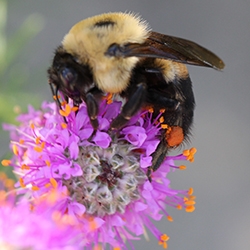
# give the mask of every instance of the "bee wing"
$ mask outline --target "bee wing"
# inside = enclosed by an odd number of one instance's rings
[[[220,70],[224,68],[224,62],[216,55],[212,52],[205,48],[191,41],[184,39],[161,34],[156,32],[151,32],[144,44],[128,44],[125,56],[150,57],[155,58],[159,58],[168,59],[187,64],[210,67]]]

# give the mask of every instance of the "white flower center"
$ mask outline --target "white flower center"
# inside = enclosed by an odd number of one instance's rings
[[[139,189],[141,184],[144,183],[147,178],[146,174],[140,167],[140,153],[133,150],[132,146],[123,142],[119,142],[117,143],[112,143],[110,147],[106,149],[96,146],[81,147],[79,151],[79,157],[77,162],[81,167],[83,171],[83,176],[73,177],[68,180],[64,180],[64,185],[66,185],[73,200],[74,200],[82,204],[86,207],[86,213],[99,216],[100,217],[113,214],[117,212],[124,213],[127,205],[132,202],[140,198],[140,194]]]

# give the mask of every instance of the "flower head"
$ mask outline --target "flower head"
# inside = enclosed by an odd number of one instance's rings
[[[154,120],[150,112],[144,111],[133,117],[123,129],[116,131],[109,131],[111,120],[118,115],[121,107],[121,102],[108,102],[104,99],[101,104],[98,119],[100,126],[92,140],[88,140],[94,131],[90,123],[85,104],[81,104],[77,112],[71,103],[64,105],[64,109],[58,115],[55,103],[44,103],[40,112],[30,108],[29,113],[18,117],[21,125],[15,127],[6,125],[5,128],[11,131],[12,141],[12,147],[14,155],[10,165],[14,166],[15,170],[20,176],[17,186],[32,192],[32,197],[43,197],[55,190],[64,196],[54,204],[54,209],[64,214],[68,214],[78,222],[84,244],[90,248],[99,244],[109,244],[114,247],[126,249],[126,240],[134,240],[144,233],[146,226],[165,248],[168,237],[160,232],[150,220],[160,220],[164,214],[171,221],[171,217],[166,210],[166,205],[180,208],[184,207],[190,212],[194,210],[194,197],[191,190],[174,190],[169,187],[170,182],[166,177],[167,173],[176,167],[174,160],[193,160],[193,150],[177,156],[167,156],[161,167],[152,175],[152,182],[148,181],[146,172],[152,161],[152,154],[156,149],[159,142],[160,125],[156,122],[159,117]]]

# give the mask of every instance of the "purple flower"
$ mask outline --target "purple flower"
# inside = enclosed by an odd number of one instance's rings
[[[54,206],[56,201],[58,203],[64,197],[55,191],[51,192],[45,197],[40,197],[36,199],[29,200],[25,198],[28,194],[27,192],[25,197],[20,198],[13,192],[6,192],[6,183],[5,184],[1,178],[0,185],[1,189],[0,194],[0,249],[23,249],[42,250],[46,249],[57,250],[79,250],[83,248],[86,242],[82,237],[81,231],[79,229],[79,223],[67,214],[63,214],[60,210],[56,210]],[[9,180],[5,178],[5,182],[9,182]]]
[[[152,182],[148,182],[147,167],[151,165],[152,159],[151,155],[156,149],[159,142],[160,123],[158,122],[160,115],[153,121],[151,112],[145,111],[133,117],[124,128],[118,131],[109,131],[110,124],[113,118],[117,116],[120,110],[121,102],[109,103],[104,99],[101,103],[98,119],[100,126],[92,140],[88,140],[93,131],[87,113],[85,103],[81,104],[77,112],[71,103],[64,105],[64,109],[58,115],[56,103],[43,103],[41,111],[34,111],[31,107],[28,114],[19,116],[20,125],[16,127],[5,124],[5,129],[11,130],[12,146],[14,157],[8,165],[12,165],[20,176],[19,181],[16,186],[32,192],[32,198],[44,197],[54,190],[63,195],[64,198],[55,203],[53,209],[69,216],[78,222],[83,244],[89,249],[100,244],[112,246],[117,249],[126,249],[125,241],[138,240],[145,232],[145,228],[151,231],[163,247],[167,247],[168,236],[160,232],[153,224],[151,220],[159,220],[165,215],[172,222],[171,216],[167,213],[167,205],[178,209],[185,208],[187,212],[192,212],[194,208],[195,198],[192,194],[192,189],[186,190],[174,190],[169,187],[170,181],[165,177],[171,170],[184,167],[175,165],[174,160],[193,160],[194,148],[177,156],[168,156],[158,170],[152,174]]]

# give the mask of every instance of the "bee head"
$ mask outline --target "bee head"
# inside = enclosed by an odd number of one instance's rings
[[[84,96],[86,92],[90,89],[93,84],[92,76],[90,68],[86,65],[79,64],[75,58],[70,54],[65,51],[62,46],[59,46],[56,51],[52,64],[48,71],[50,81],[56,88],[56,89],[61,91],[64,95],[73,99],[77,102],[80,103]]]

